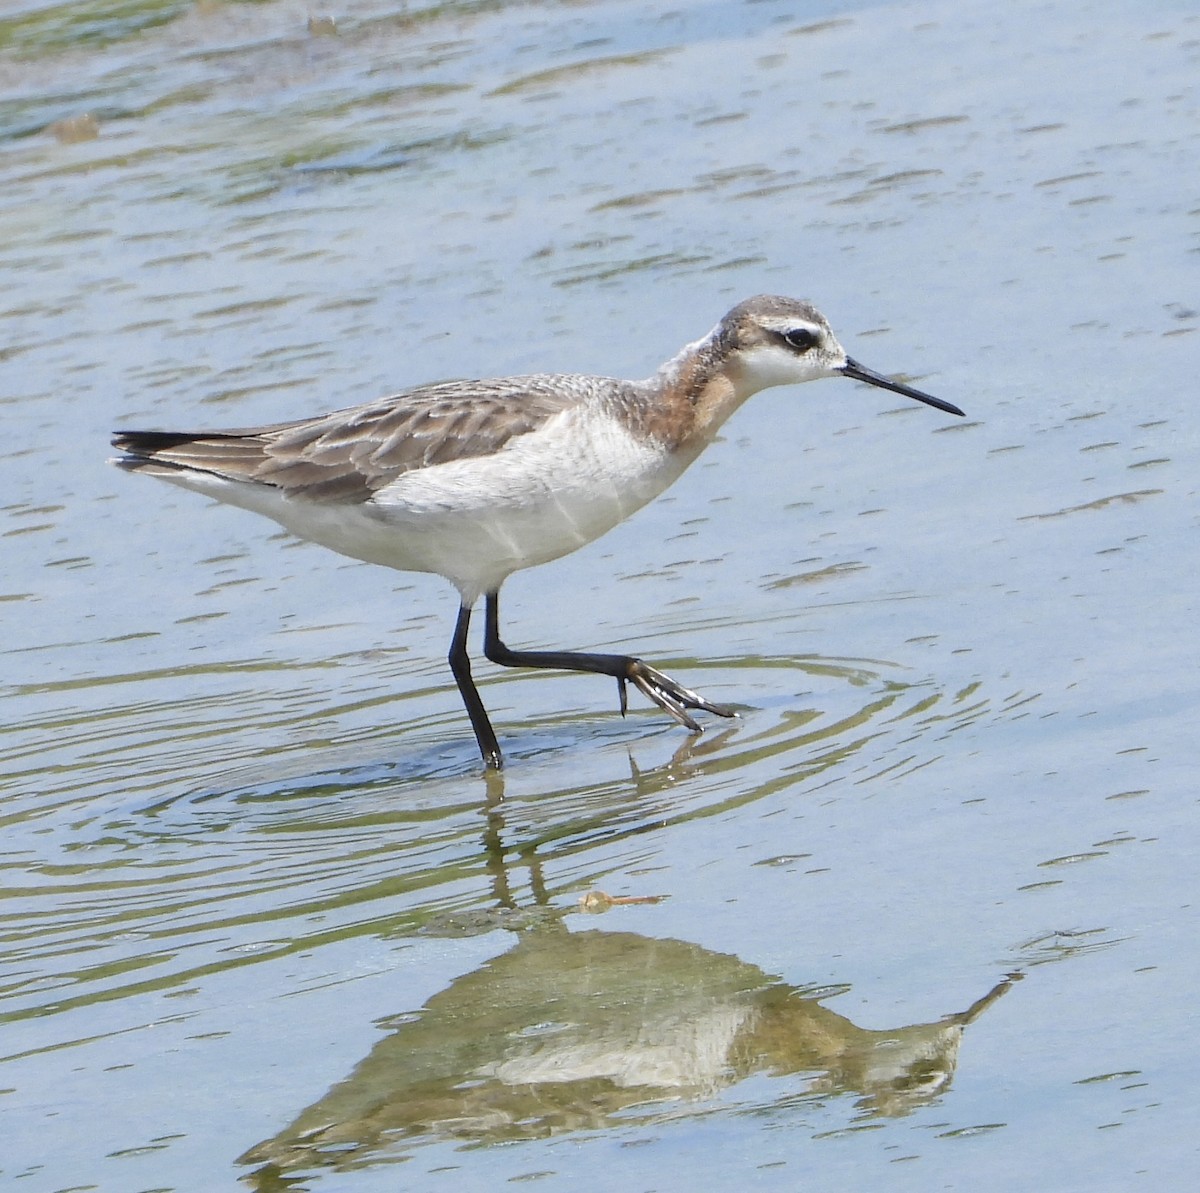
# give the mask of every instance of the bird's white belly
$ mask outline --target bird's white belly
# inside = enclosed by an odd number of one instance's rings
[[[496,587],[510,572],[551,560],[581,547],[609,530],[658,494],[678,476],[680,467],[659,445],[634,439],[623,426],[606,416],[574,410],[551,420],[544,428],[515,440],[493,456],[469,459],[407,473],[376,495],[363,512],[383,523],[392,545],[393,567],[435,572],[451,579],[469,600]]]
[[[437,573],[454,583],[467,603],[495,589],[511,572],[558,558],[599,537],[665,489],[687,464],[655,443],[634,438],[618,421],[603,414],[575,409],[551,419],[543,428],[515,439],[492,456],[467,458],[404,473],[365,502],[323,503],[288,496],[271,486],[180,476],[178,482],[274,519],[299,536],[355,558],[401,570]]]

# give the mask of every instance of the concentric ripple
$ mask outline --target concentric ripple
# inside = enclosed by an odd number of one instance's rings
[[[910,774],[937,761],[948,734],[1007,710],[977,687],[950,692],[887,663],[806,656],[665,662],[715,696],[744,695],[740,718],[695,737],[683,734],[652,709],[618,713],[565,707],[520,721],[511,709],[527,700],[574,693],[573,681],[516,672],[485,685],[511,760],[503,778],[484,776],[451,687],[417,687],[398,696],[364,695],[330,707],[323,668],[251,664],[160,675],[115,676],[89,687],[42,693],[42,711],[6,735],[5,890],[0,927],[4,959],[3,1018],[12,1021],[157,990],[183,989],[200,976],[359,935],[394,938],[419,932],[460,931],[473,914],[583,889],[617,868],[643,863],[655,854],[655,834],[672,825],[783,797],[792,802]],[[375,692],[392,662],[356,659],[359,685]],[[268,700],[255,687],[266,679],[280,690]],[[175,694],[155,702],[158,684]],[[577,690],[595,698],[590,679]]]

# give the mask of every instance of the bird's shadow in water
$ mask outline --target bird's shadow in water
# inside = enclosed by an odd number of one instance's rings
[[[534,907],[518,910],[497,857],[495,912],[473,926],[481,932],[502,924],[516,933],[516,946],[455,981],[413,1014],[382,1023],[387,1033],[351,1073],[271,1138],[248,1149],[238,1162],[254,1168],[245,1178],[257,1190],[304,1187],[304,1173],[352,1170],[395,1160],[425,1140],[481,1146],[644,1124],[710,1108],[723,1092],[757,1073],[784,1079],[768,1104],[786,1112],[798,1098],[810,1106],[837,1098],[854,1099],[853,1118],[867,1120],[907,1114],[945,1094],[954,1075],[963,1032],[1021,976],[1010,973],[963,1011],[936,1020],[881,1031],[862,1028],[823,1004],[846,988],[792,986],[737,958],[685,941],[648,938],[629,931],[568,930],[563,910],[549,907],[543,883],[533,878]]]
[[[655,902],[655,897],[612,899],[596,891],[572,906],[555,905],[534,843],[507,845],[502,779],[496,775],[489,792],[481,843],[489,877],[491,904],[476,911],[449,911],[426,922],[425,933],[450,938],[508,930],[517,938],[514,947],[454,981],[419,1010],[379,1023],[387,1033],[349,1074],[272,1137],[247,1149],[237,1163],[253,1168],[243,1179],[257,1190],[298,1189],[319,1172],[348,1171],[397,1160],[425,1141],[484,1146],[645,1124],[709,1110],[725,1091],[758,1074],[781,1079],[774,1096],[747,1109],[793,1113],[797,1103],[828,1106],[831,1099],[851,1099],[856,1122],[905,1115],[938,1099],[950,1088],[964,1031],[1023,975],[1010,972],[962,1011],[928,1022],[881,1030],[864,1029],[823,1004],[850,987],[794,986],[733,955],[718,953],[692,942],[646,937],[634,932],[570,928],[567,917],[624,903]],[[514,893],[513,865],[527,872],[520,885],[530,894],[523,906]]]

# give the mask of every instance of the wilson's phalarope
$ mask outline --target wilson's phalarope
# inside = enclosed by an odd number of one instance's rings
[[[666,489],[704,449],[739,405],[762,388],[835,376],[850,377],[961,416],[958,407],[876,373],[847,356],[823,315],[805,301],[762,295],[735,306],[706,337],[686,346],[646,381],[628,381],[585,375],[538,375],[425,385],[353,408],[287,423],[209,432],[115,432],[112,444],[126,454],[114,462],[270,517],[297,535],[354,558],[401,570],[439,574],[455,585],[462,600],[448,658],[487,767],[500,768],[502,752],[472,677],[466,642],[472,607],[485,597],[484,654],[498,665],[592,672],[616,677],[623,714],[628,681],[692,732],[701,729],[689,709],[733,717],[734,710],[711,702],[635,657],[611,654],[512,650],[500,640],[497,592],[510,573],[555,559],[596,539]]]

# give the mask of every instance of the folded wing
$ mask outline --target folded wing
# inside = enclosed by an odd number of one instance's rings
[[[123,468],[169,477],[181,471],[207,473],[230,481],[272,486],[295,498],[319,502],[362,502],[406,472],[458,460],[495,454],[515,438],[533,431],[577,403],[581,396],[573,378],[535,376],[474,382],[449,382],[421,387],[357,407],[307,419],[257,427],[204,432],[123,431],[115,433],[112,442],[124,455],[115,462]]]

